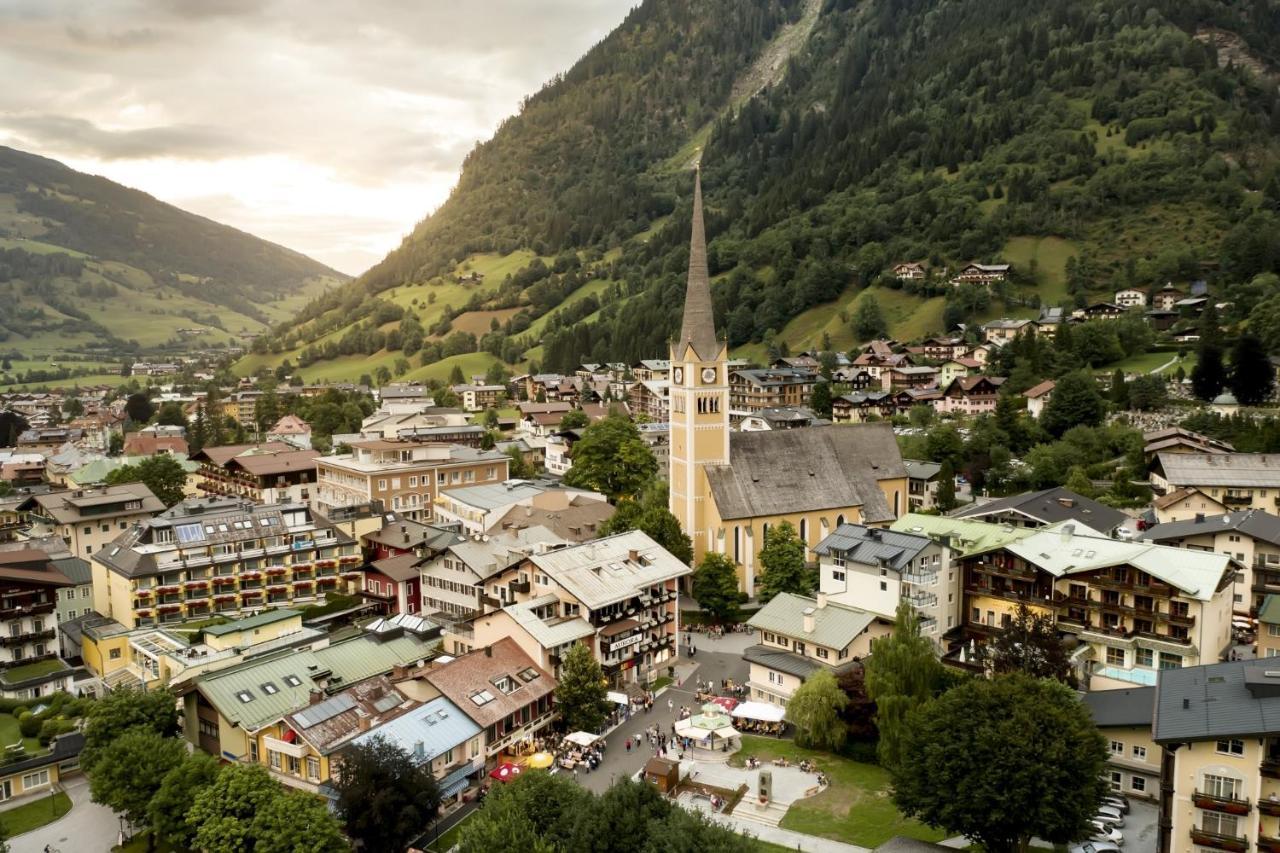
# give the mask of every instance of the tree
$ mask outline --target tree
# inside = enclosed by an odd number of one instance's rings
[[[910,715],[903,733],[903,754],[912,758],[891,766],[895,801],[902,813],[977,842],[989,853],[1013,853],[1026,850],[1032,836],[1060,845],[1085,836],[1107,784],[1102,778],[1107,756],[1105,744],[1085,707],[1070,689],[1052,681],[1011,674],[990,680],[974,679],[954,688]]]
[[[1232,393],[1240,404],[1246,406],[1259,406],[1272,395],[1275,377],[1275,373],[1262,342],[1258,337],[1252,334],[1244,334],[1239,337],[1232,349],[1229,385]]]
[[[350,835],[362,842],[367,850],[403,850],[436,815],[441,799],[440,791],[428,764],[417,762],[408,752],[382,737],[375,737],[368,742],[351,747],[341,752],[339,773],[335,774],[333,784],[338,793],[336,808]]]
[[[218,758],[199,752],[184,756],[182,762],[165,774],[148,806],[148,823],[154,835],[158,836],[175,848],[186,849],[191,847],[195,830],[186,823],[186,812],[200,791],[215,780],[220,770],[220,764]]]
[[[939,483],[935,501],[937,508],[943,512],[947,512],[956,507],[957,503],[955,483],[955,470],[950,460],[946,460],[942,463],[938,476]]]
[[[535,472],[532,466],[524,457],[519,448],[515,446],[511,446],[504,452],[510,459],[508,471],[509,478],[514,479],[527,479],[534,476]]]
[[[145,824],[149,814],[149,806],[167,774],[182,763],[187,753],[181,740],[162,736],[153,731],[141,727],[126,731],[112,741],[99,753],[90,776],[90,789],[93,801],[125,814],[131,823]]]
[[[882,312],[878,301],[872,293],[867,292],[859,302],[853,320],[853,330],[856,337],[860,340],[864,341],[886,337],[888,332],[888,326]]]
[[[187,427],[188,421],[181,403],[173,401],[169,401],[162,404],[157,411],[155,417],[155,423],[163,425],[169,425]]]
[[[833,673],[825,669],[819,669],[809,676],[790,698],[786,708],[786,719],[795,726],[795,742],[802,747],[836,752],[844,745],[847,729],[840,717],[849,700],[838,684]]]
[[[1128,404],[1130,409],[1138,411],[1150,411],[1162,407],[1167,401],[1166,381],[1163,375],[1157,374],[1145,374],[1135,378],[1129,385]]]
[[[1191,372],[1192,389],[1194,396],[1203,401],[1210,401],[1222,393],[1227,381],[1227,373],[1223,361],[1222,348],[1215,342],[1202,337],[1198,350],[1198,360]]]
[[[579,409],[572,409],[564,414],[559,427],[563,430],[576,429],[581,429],[587,427],[590,422],[589,418],[583,410]]]
[[[7,411],[0,411],[0,447],[11,447],[15,446],[19,435],[29,429],[29,423],[23,416],[15,412]]]
[[[276,795],[259,810],[253,819],[250,832],[254,840],[253,853],[338,853],[351,850],[351,845],[343,833],[341,825],[322,799],[302,791],[277,790]],[[398,848],[365,848],[370,850],[383,849],[404,849]]]
[[[465,383],[465,379],[460,364],[454,364],[449,375],[449,385],[460,385]]]
[[[1108,396],[1111,403],[1118,409],[1123,409],[1128,407],[1130,393],[1123,369],[1116,368],[1112,375],[1110,388]]]
[[[795,528],[788,521],[769,527],[764,537],[765,543],[759,554],[760,562],[763,568],[757,593],[762,605],[780,593],[787,592],[802,595],[810,595],[814,586],[813,579],[805,564],[805,547],[797,535]]]
[[[657,462],[632,423],[623,416],[610,416],[588,427],[573,448],[571,467],[564,477],[564,482],[571,486],[591,489],[605,494],[611,502],[617,503],[619,499],[636,495],[657,473]]]
[[[691,563],[693,556],[691,539],[685,534],[678,521],[668,508],[668,489],[666,483],[655,478],[644,487],[639,500],[626,499],[619,501],[616,511],[601,527],[600,536],[606,536],[633,530],[641,530],[680,561],[687,564]]]
[[[877,705],[876,724],[880,733],[878,754],[881,765],[891,770],[896,767],[904,753],[903,741],[910,712],[930,699],[944,675],[931,641],[921,634],[918,615],[906,601],[898,605],[892,634],[872,641],[871,655],[865,662],[865,681],[868,694]]]
[[[146,393],[137,391],[126,398],[125,411],[130,420],[136,423],[144,423],[148,422],[156,410]]]
[[[194,848],[209,853],[252,853],[255,849],[256,838],[253,827],[255,816],[270,805],[272,800],[281,795],[279,786],[261,765],[233,763],[223,768],[214,781],[198,792],[187,813],[187,822],[194,832]]]
[[[832,414],[832,395],[830,382],[826,380],[820,380],[814,384],[810,400],[810,407],[819,417],[830,418]]]
[[[181,464],[170,454],[159,454],[145,458],[135,465],[127,465],[110,472],[104,480],[109,485],[113,485],[135,482],[140,482],[147,486],[166,506],[172,506],[183,500],[187,474]]]
[[[692,579],[692,592],[701,610],[719,624],[736,622],[739,617],[739,593],[737,573],[733,562],[724,554],[708,551],[695,570]]]
[[[595,732],[603,725],[608,705],[606,698],[606,681],[599,663],[592,654],[589,648],[581,643],[574,643],[564,657],[561,668],[561,675],[555,693],[555,702],[567,731]]]
[[[166,690],[141,691],[126,689],[116,689],[104,695],[90,706],[84,727],[85,745],[81,755],[81,765],[87,774],[91,775],[104,749],[127,731],[137,728],[148,730],[163,737],[168,737],[178,732],[178,721],[174,695]]]
[[[1019,672],[1035,678],[1055,679],[1075,688],[1077,680],[1066,650],[1051,619],[1028,608],[1025,603],[1019,603],[1013,618],[983,650],[983,655],[996,674]]]
[[[83,404],[78,397],[70,397],[62,403],[61,410],[65,418],[72,419],[79,417],[84,413],[84,408]]]
[[[460,834],[458,847],[459,853],[489,853],[504,849],[527,851],[531,853],[555,853],[560,847],[546,839],[530,818],[523,801],[518,799],[517,788],[523,785],[528,777],[543,774],[525,774],[512,783],[496,787],[486,799],[485,806],[466,822]]]
[[[1040,417],[1041,426],[1055,437],[1059,437],[1070,428],[1081,425],[1096,426],[1104,420],[1106,404],[1098,390],[1094,378],[1085,370],[1070,372],[1058,379],[1053,394]]]
[[[1084,497],[1092,498],[1096,496],[1096,491],[1091,481],[1082,466],[1077,465],[1071,467],[1065,487],[1069,490]]]

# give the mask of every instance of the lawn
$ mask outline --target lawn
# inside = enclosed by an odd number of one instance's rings
[[[1176,371],[1178,365],[1176,352],[1169,352],[1148,352],[1139,354],[1099,368],[1097,372],[1110,374],[1118,368],[1122,370],[1127,374],[1149,373],[1163,366],[1171,360],[1176,360],[1168,371]],[[1188,364],[1185,358],[1182,363]]]
[[[785,829],[873,848],[898,835],[936,843],[948,835],[901,815],[889,797],[889,773],[878,766],[856,762],[827,753],[799,748],[790,741],[744,735],[742,749],[730,761],[740,767],[746,755],[751,755],[766,763],[781,755],[797,762],[803,759],[812,760],[831,779],[831,785],[819,795],[794,802],[780,824]]]
[[[41,752],[43,748],[37,738],[26,738],[21,736],[17,719],[11,714],[5,713],[0,715],[0,748],[16,743],[21,742],[26,752],[30,755]]]
[[[462,829],[470,818],[476,812],[472,812],[461,820],[447,831],[441,834],[438,839],[433,843],[428,845],[425,849],[429,853],[442,853],[449,850],[458,843]]]
[[[60,659],[51,658],[11,668],[3,672],[2,680],[10,684],[16,684],[28,679],[53,673],[68,668]]]
[[[1036,261],[1036,275],[1037,289],[1043,305],[1058,305],[1068,296],[1065,268],[1067,259],[1080,253],[1078,247],[1070,241],[1055,237],[1013,237],[1006,243],[1001,254],[1004,259],[1023,272],[1029,273],[1031,260]]]
[[[67,814],[71,809],[71,801],[65,793],[59,792],[50,797],[44,797],[7,811],[0,812],[0,820],[7,836],[12,837],[26,833],[43,826]]]

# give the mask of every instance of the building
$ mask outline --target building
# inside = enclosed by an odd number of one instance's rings
[[[639,379],[630,386],[627,395],[628,406],[635,417],[643,416],[653,422],[665,423],[669,418],[669,397],[670,381],[665,379]]]
[[[1126,309],[1138,307],[1146,308],[1147,302],[1147,297],[1146,292],[1138,288],[1126,288],[1116,292],[1114,296],[1114,303]]]
[[[312,430],[308,423],[296,415],[288,414],[280,418],[267,432],[265,437],[267,442],[283,442],[301,450],[311,450]]]
[[[973,375],[982,369],[982,364],[975,359],[964,357],[949,358],[940,365],[937,374],[937,384],[944,388],[957,379]]]
[[[459,796],[477,774],[485,770],[484,730],[461,709],[442,694],[395,717],[358,735],[351,743],[355,745],[367,744],[375,738],[381,738],[400,748],[417,763],[429,768],[445,801]]]
[[[1055,487],[1050,489],[970,504],[954,513],[954,517],[1025,527],[1037,528],[1066,521],[1076,522],[1109,535],[1132,520],[1125,513],[1073,492],[1063,487]]]
[[[327,593],[345,591],[360,578],[359,565],[362,561],[355,539],[305,505],[292,503],[260,505],[242,499],[220,498],[187,500],[129,530],[92,557],[94,610],[130,628],[141,625],[163,624],[221,614],[251,613],[272,605],[284,606],[322,601]]]
[[[63,788],[67,779],[79,773],[79,757],[84,745],[84,735],[80,732],[72,732],[55,738],[48,749],[31,756],[6,763],[0,769],[0,802],[23,796],[33,797]]]
[[[122,454],[126,456],[138,456],[143,457],[161,454],[179,454],[185,457],[189,451],[188,443],[183,435],[158,435],[153,433],[139,432],[125,433],[124,442],[122,448]]]
[[[1157,522],[1161,524],[1192,519],[1200,516],[1220,515],[1226,513],[1227,507],[1221,500],[1210,498],[1203,492],[1194,488],[1184,487],[1155,498],[1152,503],[1154,514]]]
[[[846,524],[840,526],[814,549],[819,559],[819,588],[829,601],[862,609],[892,621],[901,602],[909,603],[919,616],[921,632],[941,648],[941,636],[956,625],[959,612],[960,591],[958,574],[952,566],[949,545],[924,535]]]
[[[4,637],[3,650],[0,654],[0,672],[22,665],[56,658],[59,650],[57,638],[57,605],[61,591],[75,586],[74,582],[59,570],[46,552],[37,550],[0,551],[0,637]]]
[[[1029,319],[1016,319],[1002,318],[985,323],[981,328],[984,341],[998,346],[1008,343],[1020,334],[1034,335],[1037,330],[1036,322]]]
[[[420,560],[417,554],[407,553],[375,560],[367,564],[363,571],[360,593],[367,600],[371,599],[379,605],[378,611],[385,614],[413,614],[418,612],[421,598],[421,581],[418,568]]]
[[[1152,686],[1088,692],[1081,699],[1107,743],[1108,753],[1106,775],[1113,791],[1154,801],[1159,793],[1162,750],[1154,741],[1152,731],[1156,688]]]
[[[484,583],[482,600],[486,612],[471,621],[475,646],[485,646],[502,637],[514,637],[526,653],[554,672],[570,642],[586,642],[612,684],[651,683],[677,658],[679,619],[678,580],[690,574],[691,569],[637,529],[574,546],[535,548],[521,559],[490,575]]]
[[[1055,380],[1046,380],[1029,389],[1021,395],[1026,399],[1026,408],[1029,415],[1034,418],[1039,418],[1052,397],[1056,384]]]
[[[1144,456],[1149,464],[1160,452],[1221,455],[1234,452],[1234,447],[1228,443],[1179,427],[1170,427],[1144,433]]]
[[[56,624],[60,626],[79,617],[92,612],[92,571],[88,561],[75,557],[52,558],[51,564],[70,581],[72,585],[59,589],[55,611],[56,615]],[[81,650],[64,643],[59,631],[59,652],[63,658],[74,658],[79,656]]]
[[[1280,455],[1270,454],[1232,453],[1211,454],[1161,451],[1157,454],[1150,471],[1150,481],[1153,488],[1163,494],[1185,487],[1193,488],[1220,502],[1230,511],[1252,508],[1273,511],[1280,506]]]
[[[433,615],[442,614],[451,621],[471,618],[484,610],[485,583],[490,579],[534,550],[560,546],[565,543],[548,530],[536,526],[509,530],[492,536],[467,536],[456,535],[436,552],[424,557],[419,564],[422,594],[421,611]],[[474,638],[467,628],[446,637],[446,648],[455,653],[465,653],[475,646]],[[502,606],[515,598],[512,591],[504,586],[496,591],[494,606]]]
[[[1100,320],[1114,320],[1123,317],[1128,311],[1127,307],[1109,302],[1100,302],[1091,304],[1078,312],[1078,315],[1089,321]]]
[[[379,439],[351,443],[351,453],[316,458],[317,485],[313,504],[323,513],[335,508],[378,501],[385,507],[417,521],[430,521],[433,517],[433,507],[439,494],[452,488],[485,483],[500,483],[508,479],[509,456],[497,451],[486,451],[458,445]]]
[[[1175,312],[1177,303],[1187,296],[1184,292],[1174,287],[1171,283],[1167,284],[1154,294],[1151,304],[1154,310],[1164,312]]]
[[[32,495],[21,507],[32,526],[29,534],[34,537],[48,533],[60,536],[74,556],[87,557],[96,553],[133,525],[142,523],[164,510],[164,504],[141,482],[90,489],[52,492]]]
[[[933,510],[936,506],[938,489],[940,482],[939,477],[942,466],[938,463],[907,459],[902,460],[908,476],[908,511],[913,513],[925,510]]]
[[[1153,723],[1154,742],[1161,748],[1161,776],[1157,849],[1162,853],[1190,850],[1247,850],[1272,851],[1280,849],[1280,722],[1280,680],[1268,659],[1207,665],[1163,672],[1157,685]]]
[[[941,398],[935,406],[938,411],[971,416],[994,412],[998,398],[999,390],[1005,379],[1001,377],[978,375],[973,375],[955,379],[942,391]]]
[[[453,386],[451,390],[456,394],[461,402],[463,409],[469,412],[479,412],[491,408],[496,408],[500,406],[506,395],[506,386],[501,384],[465,384]]]
[[[1280,518],[1267,512],[1251,509],[1247,511],[1208,516],[1199,514],[1187,520],[1159,524],[1144,531],[1141,535],[1144,540],[1172,546],[1224,554],[1233,558],[1242,568],[1233,584],[1233,607],[1238,613],[1251,614],[1261,606],[1264,597],[1273,592],[1280,593]]]
[[[1257,634],[1256,653],[1258,658],[1264,658],[1280,656],[1280,595],[1268,594],[1264,598],[1257,612],[1258,629]]]
[[[259,503],[310,502],[316,479],[316,460],[321,454],[316,450],[300,449],[281,440],[264,444],[206,447],[193,455],[192,460],[199,463],[199,490],[208,495],[247,498]]]
[[[792,429],[802,428],[825,423],[809,408],[797,406],[766,409],[742,419],[737,427],[743,431],[758,431]]]
[[[820,591],[815,599],[788,593],[779,593],[747,622],[758,634],[759,642],[747,648],[742,655],[750,667],[747,687],[753,700],[784,706],[802,683],[815,672],[824,669],[839,675],[857,666],[869,654],[872,640],[891,633],[893,621],[864,610],[831,601]]]
[[[975,283],[988,285],[992,283],[1005,281],[1011,269],[1009,264],[990,264],[970,263],[960,270],[951,282],[956,285]]]
[[[455,525],[465,535],[481,535],[493,532],[501,520],[517,508],[527,508],[553,512],[591,503],[608,505],[604,495],[587,490],[564,487],[553,483],[518,480],[509,480],[501,483],[462,487],[440,494],[436,499],[435,520],[438,525]]]
[[[740,416],[757,413],[767,409],[792,406],[804,406],[809,403],[814,386],[820,378],[816,371],[805,368],[779,368],[775,369],[743,369],[731,371],[729,375],[729,401],[732,412]],[[673,368],[673,377],[677,374]]]
[[[927,272],[925,266],[922,262],[903,262],[895,265],[892,270],[894,277],[904,281],[919,281],[924,280],[927,276]]]

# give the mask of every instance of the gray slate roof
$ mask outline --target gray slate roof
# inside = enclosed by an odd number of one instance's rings
[[[75,585],[92,584],[92,574],[91,567],[87,561],[77,557],[70,557],[52,560],[52,564]]]
[[[1154,715],[1154,704],[1156,696],[1156,686],[1146,687],[1097,691],[1084,694],[1082,700],[1089,711],[1096,725],[1100,727],[1117,726],[1150,726]]]
[[[757,663],[770,669],[801,678],[805,678],[822,666],[818,662],[784,650],[758,644],[747,647],[743,653],[743,659],[749,663]]]
[[[1208,516],[1200,520],[1190,519],[1157,525],[1143,532],[1142,538],[1155,542],[1230,531],[1243,533],[1255,539],[1280,546],[1280,518],[1261,510],[1250,509],[1244,511]]]
[[[955,513],[954,517],[975,519],[1007,512],[1017,512],[1047,525],[1063,521],[1081,522],[1098,531],[1108,533],[1128,521],[1128,516],[1124,513],[1062,487],[1057,487],[1046,490],[1012,496],[978,504],[972,504]],[[1072,506],[1064,505],[1063,500],[1072,502]]]
[[[879,480],[905,478],[906,472],[892,429],[887,422],[778,431],[736,432],[730,434],[730,464],[704,467],[721,519],[732,520],[860,506],[862,522],[892,521],[895,517],[879,486]]]
[[[1153,727],[1154,739],[1159,743],[1184,742],[1231,737],[1248,737],[1280,733],[1280,676],[1268,677],[1268,673],[1277,671],[1276,661],[1263,659],[1166,670],[1162,670],[1156,688],[1157,694]]]
[[[1208,454],[1162,452],[1157,455],[1157,466],[1167,480],[1175,486],[1259,487],[1263,488],[1280,487],[1280,455],[1240,453]]]
[[[822,556],[841,552],[845,559],[865,565],[877,565],[883,562],[887,567],[900,571],[908,568],[917,555],[930,545],[932,541],[928,537],[888,530],[875,529],[856,524],[845,524],[838,527],[814,548],[815,553]]]

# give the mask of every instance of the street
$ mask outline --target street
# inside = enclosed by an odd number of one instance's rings
[[[118,840],[121,823],[110,809],[91,802],[88,780],[82,775],[74,778],[63,788],[73,802],[71,811],[54,822],[9,840],[10,848],[14,853],[43,853],[47,846],[62,853],[109,853]],[[0,811],[0,821],[4,817]]]

